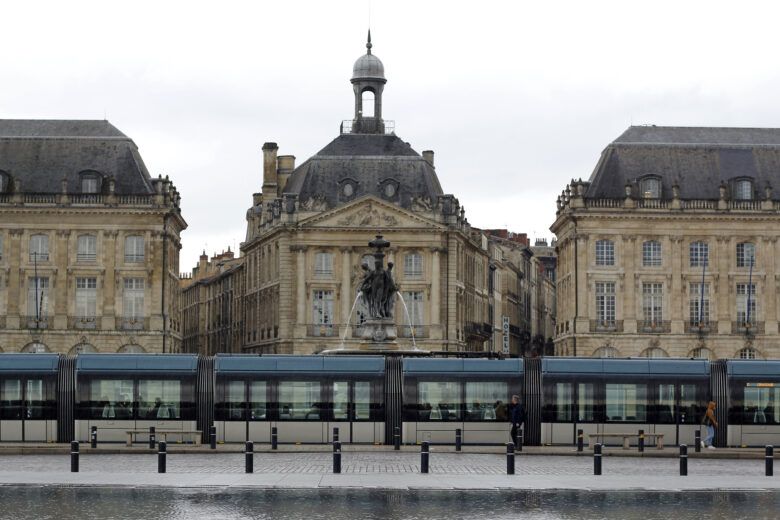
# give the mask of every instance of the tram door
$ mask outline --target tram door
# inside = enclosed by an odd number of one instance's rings
[[[333,427],[339,427],[339,437],[341,442],[358,443],[376,443],[374,419],[371,415],[371,381],[362,381],[334,380],[332,388],[333,420],[328,431],[328,440],[332,441]]]
[[[44,380],[40,378],[29,378],[27,379],[5,379],[0,382],[0,441],[45,441],[47,437],[47,423],[45,415],[46,402],[44,394],[45,388]]]

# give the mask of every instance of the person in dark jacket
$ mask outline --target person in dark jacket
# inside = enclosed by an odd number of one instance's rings
[[[519,401],[519,395],[512,395],[512,410],[510,415],[511,431],[510,433],[511,441],[517,444],[517,435],[524,421],[524,413],[522,404]]]

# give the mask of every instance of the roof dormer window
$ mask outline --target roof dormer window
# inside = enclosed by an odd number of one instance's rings
[[[753,189],[752,182],[747,179],[740,179],[735,181],[734,186],[734,200],[753,200]]]
[[[1,170],[0,171],[0,193],[4,193],[8,191],[9,177],[7,173]]]
[[[661,194],[661,183],[660,179],[654,177],[650,177],[642,180],[640,184],[641,188],[642,198],[649,199],[656,199],[660,198]]]
[[[80,183],[81,193],[89,194],[100,193],[101,187],[101,179],[100,175],[96,172],[86,172],[80,174]]]

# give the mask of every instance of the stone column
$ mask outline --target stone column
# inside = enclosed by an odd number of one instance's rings
[[[49,282],[49,297],[54,297],[54,314],[53,327],[57,329],[67,329],[68,305],[70,289],[72,287],[75,294],[75,282],[69,279],[71,272],[67,267],[69,265],[68,250],[68,241],[71,233],[70,230],[60,230],[55,232],[56,250],[52,252],[52,260],[55,266],[52,278]]]
[[[99,245],[105,270],[100,287],[102,291],[102,309],[96,309],[101,316],[101,328],[105,330],[115,330],[116,326],[116,310],[115,301],[118,284],[116,278],[116,238],[119,233],[115,230],[103,230]]]
[[[350,314],[354,296],[351,290],[350,270],[351,264],[351,256],[352,246],[342,246],[340,249],[342,260],[341,289],[341,322],[345,328],[351,317]],[[348,337],[352,337],[351,331],[347,331]],[[340,333],[343,337],[344,330]]]
[[[712,289],[717,282],[717,308],[718,334],[730,334],[732,317],[730,302],[731,287],[732,279],[729,274],[731,270],[729,258],[729,248],[734,245],[733,240],[726,237],[717,237],[717,263],[710,261],[708,268],[714,276]],[[711,302],[714,301],[714,297],[711,293]],[[711,320],[714,318],[711,311]],[[734,318],[736,321],[736,314]]]
[[[431,280],[430,303],[430,315],[426,321],[430,324],[431,339],[441,339],[442,335],[442,331],[440,326],[441,320],[441,300],[440,281],[441,275],[440,262],[440,258],[439,254],[445,250],[439,247],[431,247]]]
[[[305,337],[306,324],[311,320],[306,318],[306,290],[305,267],[305,259],[307,247],[302,245],[294,245],[290,247],[290,251],[296,252],[296,270],[297,274],[296,279],[296,329],[295,337]]]
[[[637,239],[636,235],[625,235],[623,242],[623,263],[625,272],[625,276],[619,279],[618,284],[623,286],[622,291],[618,290],[618,294],[622,293],[623,299],[623,324],[625,333],[636,333],[637,328],[636,319],[636,293],[635,289],[637,280],[635,275],[636,253],[636,247]],[[621,319],[617,315],[615,319]]]
[[[673,244],[674,252],[671,257],[671,269],[666,279],[670,281],[669,285],[668,296],[669,302],[668,307],[670,315],[664,318],[670,320],[671,324],[671,333],[676,334],[684,334],[684,321],[687,317],[686,308],[685,296],[687,292],[683,290],[683,270],[685,253],[681,251],[682,247],[682,237],[677,236],[673,238]]]
[[[776,263],[775,258],[775,252],[777,236],[762,236],[760,253],[761,257],[757,258],[765,274],[763,286],[764,293],[762,298],[765,309],[764,319],[765,323],[765,334],[770,335],[777,335],[778,331],[777,306],[777,288],[775,278]]]
[[[578,286],[577,289],[577,315],[575,316],[576,330],[578,334],[588,333],[589,329],[589,319],[588,306],[589,296],[588,279],[587,274],[589,267],[589,257],[588,253],[589,241],[589,235],[585,233],[578,233],[575,238],[577,242],[577,267],[579,272],[576,278]]]
[[[20,308],[24,295],[22,291],[26,290],[26,280],[24,274],[24,270],[20,267],[26,263],[21,245],[22,238],[24,234],[22,229],[11,229],[9,232],[10,243],[6,250],[8,261],[10,267],[6,284],[8,293],[7,302],[7,307],[6,328],[11,329],[18,329],[20,326],[20,315],[26,314],[24,310]]]

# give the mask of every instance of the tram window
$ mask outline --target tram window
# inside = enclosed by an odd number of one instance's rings
[[[697,386],[693,384],[680,384],[680,409],[679,411],[681,424],[699,424],[703,415],[704,411],[703,403],[697,397]]]
[[[595,421],[595,385],[592,383],[578,383],[577,410],[578,422],[591,422]]]
[[[225,420],[236,420],[240,421],[245,419],[244,416],[243,410],[245,398],[245,385],[243,380],[232,380],[227,381],[225,410]]]
[[[615,383],[606,383],[606,421],[646,422],[647,418],[646,414],[647,404],[647,386],[643,384]]]
[[[47,405],[44,394],[44,383],[43,379],[27,379],[25,386],[25,400],[24,419],[42,419],[46,418],[46,409]]]
[[[419,419],[424,420],[438,421],[457,420],[461,419],[461,384],[454,382],[445,382],[436,381],[432,382],[420,382],[418,388],[418,397]]]
[[[181,419],[181,382],[177,380],[140,380],[138,389],[139,395],[139,407],[138,418],[155,420],[166,419]]]
[[[465,382],[466,404],[466,415],[464,420],[471,421],[507,421],[506,403],[508,396],[508,386],[506,382]]]
[[[744,389],[743,412],[743,420],[742,424],[776,424],[780,423],[780,387],[770,387],[746,386]]]
[[[357,381],[355,384],[355,388],[354,392],[355,396],[355,420],[367,420],[371,418],[371,383],[367,381]]]
[[[267,420],[267,383],[264,381],[252,381],[250,384],[250,420]]]
[[[568,382],[558,382],[555,384],[554,399],[554,403],[553,420],[559,422],[568,422],[572,420],[572,383]]]
[[[312,381],[281,381],[279,384],[279,394],[280,420],[323,420],[322,414],[324,410],[321,398],[321,386],[320,382]]]
[[[333,410],[334,420],[348,420],[349,410],[349,383],[345,381],[338,381],[333,383]]]
[[[664,424],[674,424],[675,422],[674,416],[675,398],[675,384],[657,384],[658,392],[657,405],[656,412],[655,423]]]
[[[22,397],[21,395],[22,391],[21,380],[17,379],[9,379],[0,381],[0,418],[4,420],[20,420],[22,417]]]
[[[96,379],[91,381],[90,390],[90,418],[95,419],[120,420],[133,418],[133,381],[130,379]]]

